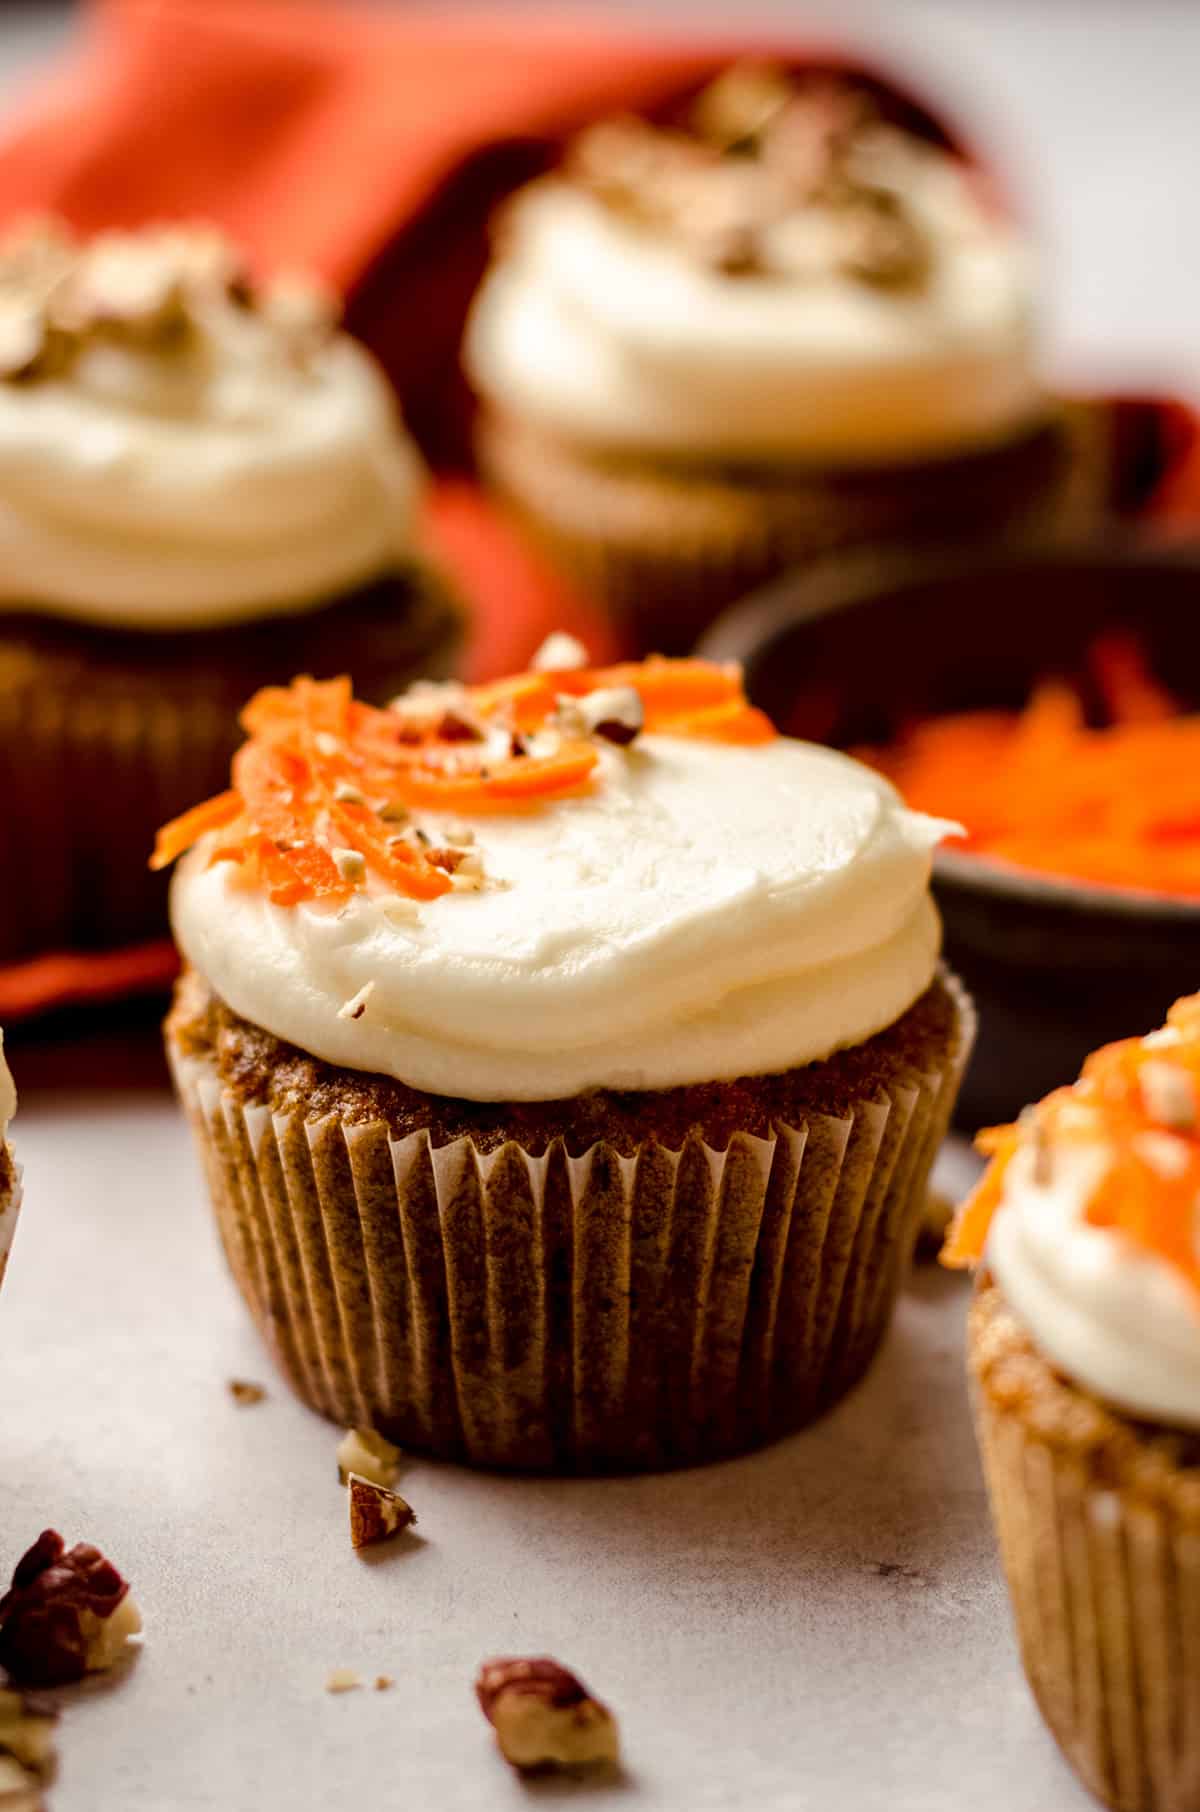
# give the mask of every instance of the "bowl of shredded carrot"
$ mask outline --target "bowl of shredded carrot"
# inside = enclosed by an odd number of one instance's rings
[[[937,852],[934,875],[949,960],[964,977],[981,1007],[982,1035],[961,1108],[966,1120],[1003,1119],[1078,1065],[1090,1049],[1161,1019],[1171,1001],[1200,984],[1200,548],[1124,546],[1075,549],[1062,547],[918,558],[870,552],[781,582],[725,616],[706,640],[704,654],[744,662],[748,694],[788,732],[844,747],[885,774],[913,807],[961,823],[964,835]]]

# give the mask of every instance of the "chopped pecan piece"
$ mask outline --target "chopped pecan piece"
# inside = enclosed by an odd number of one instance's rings
[[[505,1657],[484,1662],[476,1682],[476,1693],[485,1716],[495,1729],[498,1748],[509,1763],[520,1770],[616,1762],[620,1751],[617,1724],[608,1708],[593,1698],[576,1676],[553,1659]]]
[[[415,1513],[405,1499],[392,1489],[352,1472],[349,1476],[349,1519],[352,1545],[358,1549],[381,1542],[415,1523]]]
[[[141,1632],[141,1619],[124,1579],[94,1546],[81,1542],[68,1551],[59,1533],[47,1529],[17,1564],[10,1589],[0,1601],[0,1663],[14,1680],[35,1685],[56,1685],[80,1679],[86,1672],[108,1669],[119,1658],[129,1637]]]

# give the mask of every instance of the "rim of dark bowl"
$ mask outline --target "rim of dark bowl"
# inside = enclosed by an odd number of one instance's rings
[[[698,644],[697,654],[710,660],[742,660],[795,623],[808,624],[923,584],[967,579],[984,571],[993,574],[1015,573],[1032,565],[1067,570],[1088,566],[1126,571],[1181,570],[1194,572],[1200,585],[1200,543],[1152,544],[1129,535],[979,550],[959,549],[920,553],[904,548],[871,548],[831,557],[802,573],[783,575],[724,612]],[[943,847],[934,852],[934,874],[942,883],[1026,905],[1071,913],[1100,911],[1119,920],[1200,923],[1200,899],[1095,883],[1033,870]]]

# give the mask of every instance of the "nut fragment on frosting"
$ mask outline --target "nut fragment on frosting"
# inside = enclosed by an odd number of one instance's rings
[[[212,329],[214,310],[230,308],[257,314],[270,324],[280,346],[290,357],[310,356],[337,327],[336,303],[313,281],[287,277],[256,285],[235,245],[216,229],[199,224],[152,227],[139,232],[110,231],[80,242],[53,218],[19,222],[0,243],[0,319],[8,326],[21,314],[37,344],[34,356],[18,362],[0,334],[0,375],[30,379],[57,375],[90,345],[105,341],[166,347],[178,336]]]
[[[569,149],[564,173],[610,209],[646,229],[665,234],[699,263],[730,276],[773,275],[797,280],[832,270],[863,284],[898,289],[918,288],[928,276],[931,255],[926,228],[907,202],[902,182],[906,159],[946,157],[884,122],[872,91],[854,81],[794,77],[783,67],[735,65],[703,91],[685,116],[667,125],[632,116],[601,122],[580,132]]]
[[[236,246],[213,227],[170,224],[78,240],[56,222],[26,222],[0,237],[0,602],[116,628],[207,628],[314,609],[396,570],[411,558],[413,512],[421,481],[420,463],[400,423],[391,389],[368,352],[338,328],[337,304],[316,284],[251,273]]]
[[[57,1685],[80,1679],[85,1673],[109,1669],[124,1653],[129,1639],[140,1633],[143,1624],[126,1582],[113,1565],[92,1545],[80,1542],[68,1551],[60,1534],[47,1529],[16,1565],[9,1591],[0,1599],[0,1664],[16,1682],[38,1686]]]
[[[417,688],[381,711],[354,700],[348,679],[318,682],[305,678],[257,693],[242,715],[250,739],[234,758],[231,790],[184,814],[160,832],[151,866],[163,868],[204,836],[213,835],[212,862],[233,862],[279,906],[317,899],[341,908],[364,886],[427,902],[452,891],[478,891],[488,879],[470,833],[465,847],[439,841],[410,817],[418,812],[491,814],[526,809],[577,794],[593,784],[598,765],[596,739],[624,746],[645,730],[751,746],[773,739],[772,725],[743,695],[740,670],[699,661],[654,660],[610,668],[533,672],[469,689]],[[565,693],[576,714],[564,734],[554,730]]]
[[[493,1727],[501,1755],[518,1770],[616,1763],[619,1757],[619,1735],[616,1721],[608,1707],[594,1698],[576,1676],[552,1658],[501,1657],[483,1663],[477,1678],[476,1692],[482,1711]]]

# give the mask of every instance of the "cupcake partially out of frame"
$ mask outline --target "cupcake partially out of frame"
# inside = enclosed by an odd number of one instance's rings
[[[566,1470],[670,1467],[740,1450],[808,1421],[860,1377],[885,1330],[971,1038],[971,1009],[938,960],[940,927],[928,890],[931,852],[946,826],[908,813],[888,784],[841,755],[781,738],[743,698],[738,670],[670,660],[587,672],[561,644],[546,652],[558,665],[484,688],[417,690],[382,712],[354,702],[348,684],[300,681],[252,700],[230,791],[163,833],[159,863],[192,846],[172,884],[172,924],[187,966],[167,1026],[168,1054],[201,1151],[229,1263],[256,1320],[297,1393],[337,1421],[372,1424],[409,1447],[490,1466]]]
[[[3,1281],[21,1203],[21,1178],[12,1148],[7,1139],[8,1128],[16,1109],[16,1091],[4,1056],[3,1033],[0,1029],[0,1285]]]
[[[159,228],[76,243],[52,223],[15,228],[0,244],[0,856],[0,964],[51,949],[108,947],[165,931],[165,891],[145,870],[144,851],[162,819],[223,782],[244,697],[280,670],[353,671],[385,697],[423,672],[446,672],[457,639],[458,615],[414,554],[413,523],[421,472],[383,377],[366,351],[338,330],[329,298],[300,280],[250,281],[233,246],[210,229]]]
[[[1078,1081],[981,1140],[993,1163],[950,1237],[947,1261],[980,1265],[969,1330],[969,1371],[991,1502],[1026,1673],[1050,1729],[1085,1784],[1116,1812],[1186,1812],[1200,1801],[1200,1315],[1200,995],[1176,1003],[1163,1030],[1104,1048],[1088,1060]]]
[[[978,171],[867,84],[739,64],[667,119],[621,118],[586,129],[568,147],[561,168],[514,196],[500,219],[493,264],[474,305],[465,343],[465,367],[483,401],[477,447],[485,474],[551,554],[620,615],[637,645],[672,652],[687,648],[716,611],[771,574],[850,543],[1000,536],[1051,519],[1068,466],[1067,432],[1035,376],[1034,290],[1029,242],[984,194]]]

